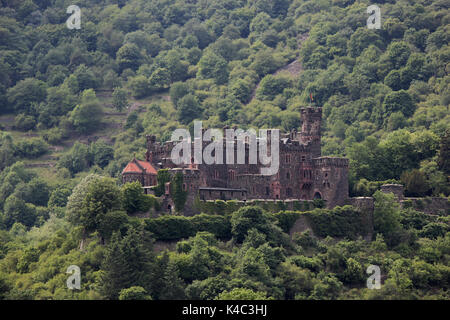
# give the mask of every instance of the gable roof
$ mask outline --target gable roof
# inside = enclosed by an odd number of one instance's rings
[[[137,160],[135,157],[133,160],[128,163],[124,169],[123,168],[122,174],[127,173],[140,173],[153,174],[157,175],[157,171],[155,169],[149,162],[145,161]]]

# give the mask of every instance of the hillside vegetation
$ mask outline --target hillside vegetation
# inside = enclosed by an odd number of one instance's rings
[[[410,0],[372,2],[345,0],[202,0],[81,0],[81,29],[69,29],[66,25],[70,0],[0,0],[0,299],[227,299],[235,297],[254,299],[348,299],[435,298],[448,299],[450,238],[447,212],[428,215],[398,207],[390,196],[375,192],[386,181],[404,183],[408,197],[445,196],[450,194],[450,111],[450,17],[448,1]],[[323,154],[350,158],[350,195],[376,197],[374,241],[361,240],[354,225],[344,228],[346,207],[330,212],[318,208],[310,213],[275,213],[248,206],[230,213],[209,214],[191,220],[183,217],[137,218],[135,213],[158,210],[158,198],[145,196],[136,184],[121,185],[120,172],[134,154],[140,159],[145,151],[145,134],[155,134],[158,140],[167,141],[175,128],[192,128],[194,119],[203,120],[203,127],[279,128],[287,131],[301,126],[300,108],[310,104],[323,107]],[[292,218],[305,214],[318,223],[311,233],[297,234],[291,242],[287,233]],[[366,268],[372,264],[381,266],[384,283],[381,290],[366,290]],[[82,273],[82,291],[66,289],[67,266],[78,265]],[[381,7],[382,29],[368,29],[366,8],[374,3]],[[176,248],[161,253],[155,239],[176,241]],[[332,217],[336,223],[330,227],[325,222]]]

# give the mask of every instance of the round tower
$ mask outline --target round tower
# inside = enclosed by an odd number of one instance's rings
[[[300,136],[300,141],[305,144],[309,144],[312,146],[310,148],[313,158],[321,156],[321,131],[322,111],[322,107],[311,107],[301,108],[302,130]]]

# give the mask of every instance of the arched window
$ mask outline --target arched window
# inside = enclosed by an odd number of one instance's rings
[[[286,179],[290,180],[290,172],[287,172],[286,175]]]

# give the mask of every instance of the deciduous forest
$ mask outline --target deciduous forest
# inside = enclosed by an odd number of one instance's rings
[[[341,0],[76,0],[0,0],[0,299],[232,300],[293,299],[303,300],[346,299],[450,299],[450,238],[449,211],[424,213],[413,206],[399,205],[393,195],[378,191],[384,183],[403,183],[407,197],[420,197],[424,207],[431,197],[448,198],[450,193],[450,6],[447,0],[354,1]],[[277,128],[287,131],[301,127],[300,108],[309,105],[323,107],[322,155],[347,157],[350,161],[350,196],[374,197],[373,228],[370,233],[354,207],[346,206],[327,209],[317,202],[294,211],[249,206],[228,210],[215,209],[192,217],[162,213],[157,217],[142,217],[143,213],[160,211],[160,197],[144,194],[139,183],[122,184],[121,171],[134,155],[142,158],[146,150],[146,135],[155,135],[158,141],[168,141],[176,128],[193,128],[193,120],[203,120],[203,127]],[[382,29],[367,28],[367,6],[375,4],[381,8]],[[380,266],[382,283],[380,290],[367,289],[368,265]],[[77,264],[81,271],[81,289],[67,289],[68,266]],[[80,29],[67,28],[68,6],[77,5],[81,10]],[[289,231],[300,216],[308,222],[310,230],[293,234]],[[157,189],[165,186],[163,172],[159,173]]]

